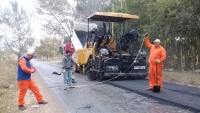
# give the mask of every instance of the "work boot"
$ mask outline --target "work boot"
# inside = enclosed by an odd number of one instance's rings
[[[47,104],[47,102],[43,101],[39,102],[37,103],[39,104]]]
[[[76,88],[71,84],[69,84],[69,88]]]
[[[19,110],[26,110],[26,107],[22,105],[19,105]]]
[[[77,83],[74,78],[73,80],[72,78],[72,83]]]
[[[63,85],[64,90],[68,90],[67,89],[68,84],[63,84]]]

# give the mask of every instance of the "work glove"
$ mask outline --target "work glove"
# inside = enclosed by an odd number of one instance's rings
[[[143,40],[145,40],[150,39],[148,37],[148,33],[147,35],[146,33]]]
[[[64,68],[62,72],[65,73],[66,71]]]
[[[155,60],[155,61],[157,64],[160,63],[160,60]]]

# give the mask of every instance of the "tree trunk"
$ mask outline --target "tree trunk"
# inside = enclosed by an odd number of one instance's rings
[[[18,62],[20,60],[21,56],[20,54],[16,55],[18,56]]]

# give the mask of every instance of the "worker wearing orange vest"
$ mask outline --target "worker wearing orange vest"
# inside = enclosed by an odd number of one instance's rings
[[[150,50],[150,54],[148,62],[150,63],[149,72],[149,86],[148,90],[152,90],[154,86],[156,83],[156,77],[155,79],[156,71],[156,63],[157,65],[157,72],[158,84],[160,87],[162,91],[162,73],[163,63],[166,59],[166,52],[164,48],[160,45],[161,41],[158,39],[157,38],[154,42],[154,45],[150,43],[148,36],[148,34],[146,34],[145,37],[145,41],[146,45]]]

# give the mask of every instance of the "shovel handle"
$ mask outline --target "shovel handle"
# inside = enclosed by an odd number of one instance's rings
[[[156,84],[158,84],[158,81],[157,78],[158,80],[157,75],[157,62],[156,64]]]
[[[158,84],[157,75],[157,61],[156,64],[156,84]],[[156,56],[155,59],[156,61],[158,58],[158,56]]]

